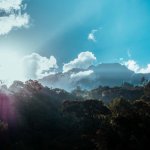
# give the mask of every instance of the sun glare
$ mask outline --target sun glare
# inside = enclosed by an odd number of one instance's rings
[[[14,52],[10,52],[6,51],[8,52],[6,52],[1,53],[0,51],[0,79],[8,83],[9,82],[11,82],[15,80],[18,80],[22,78],[22,74],[21,63],[20,55]]]

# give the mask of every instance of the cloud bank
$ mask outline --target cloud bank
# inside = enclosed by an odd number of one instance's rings
[[[150,73],[150,64],[146,64],[148,65],[145,67],[140,67],[140,65],[134,60],[129,60],[123,63],[128,69],[129,69],[135,72],[136,73]]]
[[[66,72],[74,68],[86,69],[87,68],[93,64],[96,60],[96,58],[92,52],[87,51],[85,52],[81,52],[78,56],[78,57],[68,63],[64,64],[63,68],[63,72]]]
[[[3,10],[8,11],[12,11],[13,9],[18,10],[20,10],[22,6],[22,0],[0,0],[0,9]]]
[[[21,80],[23,81],[31,79],[36,80],[40,79],[49,75],[57,73],[57,71],[58,67],[56,58],[53,56],[47,57],[41,56],[41,55],[37,53],[33,53],[22,57],[20,56],[18,56],[13,53],[5,53],[4,55],[0,57],[0,72],[1,70],[0,79],[5,80],[11,81],[16,80]],[[70,70],[74,68],[86,69],[93,64],[96,59],[96,58],[92,52],[87,51],[85,52],[81,52],[78,56],[78,57],[66,64],[64,64],[63,69],[64,72],[68,72]],[[77,73],[75,72],[71,74],[70,73],[70,78],[73,79],[78,79],[86,77],[92,74],[94,72],[91,70],[86,70]]]
[[[81,72],[71,74],[70,78],[71,76],[71,80],[72,79],[80,80],[81,79],[89,76],[95,72],[93,70],[89,70],[87,71],[79,71]]]
[[[33,53],[29,55],[27,55],[23,57],[17,55],[13,53],[6,53],[1,56],[0,54],[0,82],[1,80],[5,83],[9,85],[15,80],[18,80],[25,81],[30,79],[37,80],[46,76],[56,73],[58,67],[56,58],[53,56],[48,57],[50,58],[44,57],[42,56],[37,53]]]
[[[23,73],[26,80],[27,79],[39,79],[45,76],[49,75],[53,73],[55,73],[55,71],[58,67],[57,65],[57,61],[55,57],[54,56],[50,56],[50,58],[40,56],[40,55],[36,53],[32,53],[31,55],[25,56],[22,60]]]
[[[0,31],[0,35],[4,35],[9,33],[9,32],[15,28],[18,28],[27,27],[29,23],[29,20],[30,16],[25,12],[23,13],[21,12],[25,10],[25,4],[23,4],[23,0],[0,0],[0,28],[1,26]]]

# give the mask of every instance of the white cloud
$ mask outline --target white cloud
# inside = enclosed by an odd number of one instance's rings
[[[95,33],[99,31],[95,29],[91,31],[88,36],[88,40],[95,42],[96,42],[96,40]]]
[[[66,72],[74,68],[78,68],[85,69],[92,65],[96,59],[96,58],[92,52],[87,51],[85,52],[81,52],[76,59],[73,60],[66,64],[64,64],[63,68],[63,72]]]
[[[54,70],[58,68],[57,64],[57,61],[55,57],[54,56],[50,56],[50,58],[40,56],[40,55],[36,53],[31,53],[33,54],[24,57],[22,61],[23,73],[23,74],[25,77],[25,79],[39,79],[50,74],[54,73],[56,71]]]
[[[145,67],[140,67],[138,63],[136,61],[132,60],[129,60],[123,63],[128,69],[129,69],[135,72],[136,73],[150,73],[150,64],[149,64]]]
[[[27,27],[29,23],[30,16],[26,13],[22,13],[22,9],[23,11],[25,7],[24,6],[26,5],[23,5],[23,0],[0,0],[0,11],[3,15],[0,18],[0,35],[4,35],[9,33],[12,29],[16,28]]]
[[[0,28],[1,26],[0,31],[0,35],[4,35],[8,33],[14,28],[19,28],[27,26],[27,25],[29,22],[29,17],[26,13],[22,15],[20,14],[21,15],[17,15],[13,14],[8,16],[2,17],[0,17]]]
[[[36,80],[49,75],[52,74],[56,73],[56,69],[58,68],[56,58],[53,56],[48,57],[50,58],[44,57],[36,53],[33,53],[29,55],[23,57],[13,52],[5,52],[0,54],[0,80],[2,80],[7,83],[11,84],[14,80],[18,80],[25,81],[31,79]]]
[[[147,67],[143,68],[140,69],[140,72],[143,73],[150,73],[150,64],[148,64]]]
[[[132,60],[127,60],[129,61],[124,62],[124,65],[129,69],[135,72],[139,72],[138,71],[140,68],[136,61]]]
[[[93,75],[93,70],[90,70],[86,71],[79,71],[81,72],[71,74],[70,78],[71,77],[73,79],[81,79],[91,75],[92,73]]]
[[[12,11],[13,9],[16,10],[20,10],[22,6],[22,1],[24,0],[0,0],[0,10],[3,10],[9,12],[7,11]]]

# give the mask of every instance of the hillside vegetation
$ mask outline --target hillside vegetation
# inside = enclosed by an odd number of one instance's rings
[[[3,150],[74,150],[145,150],[150,149],[149,143],[150,135],[150,84],[149,82],[140,86],[134,86],[126,84],[120,87],[102,87],[89,91],[83,90],[79,87],[70,93],[67,92],[61,89],[52,89],[43,86],[37,81],[30,80],[25,83],[16,80],[8,89],[5,85],[1,85],[0,94],[0,149]]]

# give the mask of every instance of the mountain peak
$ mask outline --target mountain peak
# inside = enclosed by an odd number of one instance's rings
[[[95,66],[93,65],[87,68],[88,69],[74,68],[67,72],[63,73],[59,73],[52,75],[49,76],[40,80],[41,83],[46,84],[46,86],[57,88],[63,88],[66,90],[71,90],[79,86],[82,88],[86,89],[90,89],[95,88],[101,85],[102,86],[119,86],[124,82],[128,82],[133,84],[137,84],[140,82],[141,76],[142,75],[137,74],[130,70],[125,66],[121,64],[117,63],[103,63]],[[88,75],[86,74],[90,69],[93,73]],[[150,75],[145,75],[144,73],[143,77],[144,75],[147,79],[150,78]],[[71,77],[73,76],[72,75],[77,77],[75,79]],[[79,76],[83,75],[82,76],[82,77]],[[84,75],[85,73],[85,77]]]

